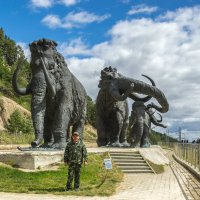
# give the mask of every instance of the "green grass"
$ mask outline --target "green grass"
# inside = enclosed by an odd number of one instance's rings
[[[156,164],[148,160],[147,161],[148,163],[152,168],[155,172],[155,173],[159,174],[164,172],[164,165],[159,164],[161,165],[157,164]]]
[[[34,139],[34,133],[30,134],[8,133],[10,132],[5,131],[1,131],[0,134],[0,145],[3,144],[30,144]],[[88,143],[92,143],[96,144],[97,134],[95,129],[90,125],[85,125],[85,129],[83,134],[84,136],[84,142]],[[0,104],[1,106],[1,101]]]
[[[121,182],[123,178],[123,173],[118,169],[114,165],[114,169],[109,171],[106,179],[104,182],[104,178],[106,174],[106,170],[104,168],[103,163],[103,159],[106,155],[93,154],[89,154],[88,165],[82,168],[81,179],[81,183],[79,192],[69,191],[64,191],[65,186],[67,178],[67,167],[60,163],[59,169],[56,171],[50,171],[28,172],[24,172],[17,169],[12,168],[3,166],[0,166],[0,192],[6,192],[29,193],[41,193],[69,195],[73,195],[92,196],[96,195],[101,196],[109,196],[115,193],[116,188],[119,182]]]
[[[3,132],[0,132],[0,145],[3,144],[30,144],[34,139],[34,134],[11,134],[5,131],[1,131]]]

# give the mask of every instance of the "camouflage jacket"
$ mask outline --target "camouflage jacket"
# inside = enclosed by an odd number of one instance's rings
[[[82,161],[87,161],[87,152],[85,144],[81,141],[80,140],[76,143],[72,142],[72,141],[67,144],[64,154],[64,162],[67,163],[72,163],[81,164],[84,162]]]

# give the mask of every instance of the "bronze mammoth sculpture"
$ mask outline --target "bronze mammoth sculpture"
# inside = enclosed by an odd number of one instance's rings
[[[59,149],[65,148],[66,142],[66,133],[69,126],[73,124],[73,131],[77,131],[82,136],[86,113],[86,92],[83,86],[69,70],[63,56],[55,50],[57,45],[53,40],[41,39],[30,44],[31,58],[30,66],[32,73],[32,77],[31,81],[26,88],[19,88],[17,80],[18,74],[21,68],[20,63],[15,70],[12,81],[15,92],[21,95],[31,94],[32,96],[31,107],[32,119],[35,132],[35,139],[32,143],[32,147],[38,146],[44,138],[44,143],[41,147],[49,147]]]
[[[140,101],[133,102],[131,114],[129,122],[129,127],[130,131],[129,135],[129,139],[128,139],[131,145],[131,147],[149,147],[150,145],[149,137],[151,132],[151,123],[155,124],[154,125],[166,128],[166,126],[161,123],[162,121],[162,116],[159,114],[161,118],[160,120],[156,119],[156,118],[152,109],[153,108],[147,107],[145,106],[144,102]]]
[[[129,95],[136,101],[142,100],[143,101],[147,101],[153,97],[148,96],[141,98],[133,92],[132,87],[125,87],[125,89],[118,84],[116,80],[120,80],[124,77],[121,74],[117,73],[117,68],[107,67],[101,71],[101,79],[99,85],[100,90],[97,97],[96,106],[96,114],[97,138],[97,142],[98,146],[102,146],[109,145],[113,147],[129,146],[127,143],[127,138],[128,116],[128,104],[125,98]],[[149,77],[145,76],[147,78],[152,82],[152,88],[155,84]],[[123,93],[127,93],[126,97],[124,98],[125,94]]]

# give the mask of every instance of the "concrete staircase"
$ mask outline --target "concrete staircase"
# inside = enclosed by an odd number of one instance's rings
[[[154,173],[154,172],[150,167],[148,164],[143,158],[138,151],[132,152],[116,152],[112,151],[111,153],[110,151],[110,156],[113,162],[125,173]]]

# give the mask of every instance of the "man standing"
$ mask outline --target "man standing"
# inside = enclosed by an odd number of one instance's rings
[[[80,175],[81,165],[84,163],[85,166],[87,163],[87,152],[85,144],[80,140],[80,137],[78,132],[74,132],[72,135],[72,141],[69,142],[66,147],[64,154],[64,161],[65,165],[68,165],[68,178],[66,186],[66,189],[67,191],[72,189],[72,183],[74,177],[74,190],[77,192],[80,184]],[[75,174],[75,178],[74,176]]]

